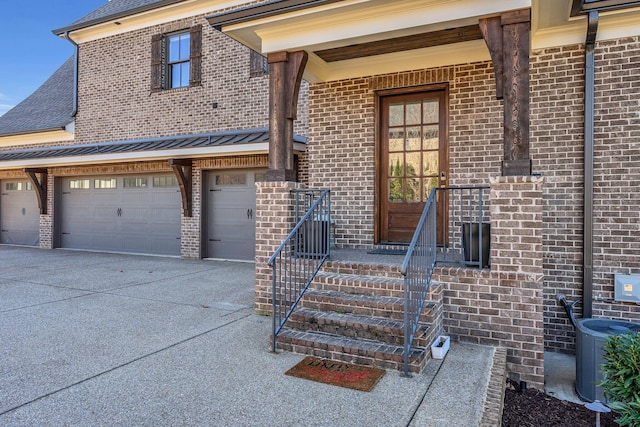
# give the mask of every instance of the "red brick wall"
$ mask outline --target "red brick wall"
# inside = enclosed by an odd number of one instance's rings
[[[544,384],[543,283],[542,243],[543,232],[542,211],[543,178],[528,177],[500,177],[491,179],[491,270],[440,267],[435,270],[433,280],[444,283],[444,330],[456,338],[485,345],[504,347],[507,351],[507,365],[510,379],[526,381],[533,387],[542,389]]]
[[[545,340],[547,349],[568,352],[575,351],[574,332],[564,311],[555,299],[556,293],[563,292],[571,302],[582,296],[584,149],[584,47],[579,45],[535,51],[531,57],[531,153],[534,171],[545,176],[544,208]],[[640,91],[640,43],[638,37],[601,42],[596,45],[594,199],[594,294],[593,316],[640,321],[640,308],[634,304],[612,303],[614,287],[614,273],[640,273],[640,240],[638,224],[640,201],[636,194],[640,179],[640,162],[638,140],[640,133],[639,105]],[[582,303],[576,306],[576,317],[581,317]]]
[[[314,84],[310,87],[309,141],[308,146],[309,172],[309,186],[314,187],[331,188],[335,223],[336,244],[341,247],[368,247],[374,244],[375,201],[376,91],[393,88],[448,83],[449,97],[449,131],[450,185],[488,184],[489,177],[500,174],[502,151],[502,105],[495,98],[495,82],[489,62],[385,75],[367,78]]]

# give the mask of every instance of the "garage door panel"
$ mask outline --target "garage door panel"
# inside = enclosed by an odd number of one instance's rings
[[[213,171],[208,174],[207,183],[207,256],[214,258],[253,260],[255,256],[255,177],[262,171],[250,170],[241,170],[239,171]]]
[[[39,244],[39,230],[40,214],[36,194],[31,184],[26,180],[6,180],[0,182],[0,243],[21,245],[36,246]]]
[[[164,187],[152,187],[153,178],[160,176],[162,182],[171,182],[172,174],[160,175],[116,177],[115,188],[93,188],[94,183],[99,181],[99,177],[89,177],[92,188],[73,191],[69,189],[69,179],[63,180],[62,215],[60,222],[62,247],[110,251],[173,255],[180,255],[180,223],[181,201],[178,186]],[[101,177],[100,182],[114,183],[106,177]]]

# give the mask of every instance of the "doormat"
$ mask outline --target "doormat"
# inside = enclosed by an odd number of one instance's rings
[[[375,249],[367,251],[367,254],[384,255],[406,255],[407,251],[406,249]]]
[[[308,356],[284,374],[287,375],[324,383],[353,389],[361,391],[369,392],[386,372],[382,369],[367,367],[336,361]]]

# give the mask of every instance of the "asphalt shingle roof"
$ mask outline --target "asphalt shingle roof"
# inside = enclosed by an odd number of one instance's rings
[[[69,25],[59,29],[53,30],[54,34],[61,35],[67,31],[71,31],[111,20],[120,18],[153,9],[163,6],[178,3],[185,0],[110,0],[95,10]]]
[[[74,61],[73,55],[46,81],[32,94],[27,98],[0,117],[0,135],[34,132],[55,129],[60,129],[72,121],[73,105]]]

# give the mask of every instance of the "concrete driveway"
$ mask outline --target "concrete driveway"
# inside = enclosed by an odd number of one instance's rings
[[[7,426],[148,426],[266,425],[273,426],[404,426],[411,422],[440,365],[430,362],[425,373],[408,380],[396,372],[387,372],[371,393],[365,393],[285,376],[284,372],[304,357],[287,353],[273,354],[267,350],[272,319],[253,314],[254,265],[250,263],[220,262],[0,246],[0,426]]]

